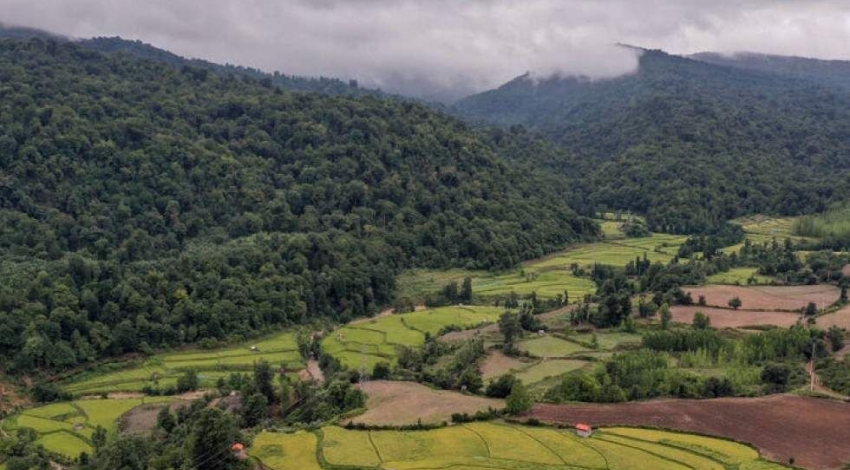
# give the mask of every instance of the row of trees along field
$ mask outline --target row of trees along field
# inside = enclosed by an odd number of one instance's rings
[[[4,40],[0,42],[0,246],[0,358],[8,370],[64,369],[108,356],[194,342],[240,338],[268,329],[324,316],[339,321],[374,312],[393,298],[394,276],[405,266],[502,269],[577,241],[598,236],[597,225],[568,208],[560,183],[525,167],[507,163],[499,156],[511,151],[482,138],[459,121],[419,105],[388,100],[289,93],[255,78],[217,74],[119,55],[103,55],[70,42]]]

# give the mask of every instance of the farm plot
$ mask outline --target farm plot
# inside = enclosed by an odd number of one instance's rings
[[[541,337],[529,339],[518,343],[518,348],[522,351],[526,352],[533,356],[540,358],[563,358],[589,349],[579,344],[550,335],[546,335]]]
[[[833,313],[817,317],[816,322],[817,326],[822,329],[827,329],[832,326],[836,326],[850,330],[850,306],[847,306]]]
[[[757,285],[770,284],[776,281],[774,278],[758,274],[758,268],[742,267],[740,268],[733,268],[726,272],[722,272],[711,275],[706,278],[706,284],[712,284],[741,285]]]
[[[741,298],[742,304],[741,309],[752,310],[767,310],[798,311],[807,306],[808,302],[813,302],[820,308],[828,307],[838,300],[841,291],[836,287],[829,285],[795,286],[752,286],[748,287],[720,285],[710,285],[712,286],[688,287],[682,288],[686,292],[690,292],[695,302],[701,296],[705,297],[707,306],[728,308],[728,301],[735,297]]]
[[[232,371],[250,371],[256,361],[265,360],[276,366],[282,365],[289,370],[301,369],[305,366],[298,350],[294,333],[285,332],[260,340],[238,346],[218,350],[202,351],[193,351],[157,354],[142,363],[127,367],[117,364],[118,370],[103,372],[85,373],[61,383],[65,390],[75,395],[89,395],[114,392],[137,392],[149,387],[167,388],[175,385],[179,376],[189,369],[196,371],[202,387],[213,387],[219,377],[227,377]]]
[[[147,397],[145,398],[97,400],[80,400],[68,403],[57,403],[26,410],[4,421],[4,429],[10,431],[25,427],[33,429],[39,433],[38,443],[43,445],[47,450],[73,458],[79,457],[80,452],[92,453],[91,440],[92,433],[99,425],[111,433],[117,432],[117,422],[120,417],[134,408],[147,404],[168,402],[174,400],[169,397]]]
[[[537,261],[526,263],[527,267],[539,269],[560,267],[567,268],[574,264],[586,266],[597,264],[603,264],[617,266],[624,266],[637,258],[641,258],[645,256],[652,262],[668,263],[676,256],[678,249],[686,240],[685,236],[662,234],[654,234],[649,237],[600,242],[581,245],[556,255]]]
[[[359,384],[359,388],[367,394],[367,411],[351,421],[372,425],[408,425],[417,423],[420,418],[423,423],[433,424],[451,420],[451,413],[465,413],[472,414],[490,409],[500,409],[505,406],[502,400],[486,398],[447,391],[435,390],[414,382],[372,381]]]
[[[471,423],[456,426],[424,431],[350,431],[335,427],[326,427],[317,432],[323,438],[315,443],[303,433],[289,434],[262,433],[255,439],[251,454],[259,458],[266,467],[276,470],[321,468],[320,461],[342,468],[364,467],[403,470],[419,470],[445,468],[468,470],[490,469],[497,470],[543,469],[562,470],[579,468],[590,470],[721,470],[725,468],[724,462],[735,462],[736,468],[748,469],[763,468],[782,469],[786,467],[761,460],[757,452],[745,445],[720,439],[669,432],[642,434],[640,430],[619,428],[599,431],[590,439],[576,437],[572,431],[493,423]],[[293,450],[293,461],[279,458]]]
[[[674,323],[692,324],[695,312],[701,312],[709,317],[714,328],[744,328],[754,326],[766,326],[789,327],[797,323],[800,317],[798,313],[783,311],[761,311],[735,310],[710,307],[675,306],[670,309]]]
[[[669,399],[619,404],[536,405],[529,416],[548,422],[571,425],[582,421],[602,426],[649,426],[723,437],[753,444],[770,459],[786,462],[793,457],[797,465],[813,469],[836,469],[850,461],[850,424],[850,404],[835,401],[786,395],[775,395],[761,398],[730,398],[703,400],[683,400]],[[708,447],[730,456],[726,459],[715,458],[723,462],[735,456],[719,446],[690,442],[688,435],[650,439],[646,433],[640,439],[663,442],[669,440],[681,443],[676,447],[699,451]],[[739,468],[775,468],[770,466],[748,462]]]
[[[424,343],[425,334],[435,335],[448,326],[456,326],[466,328],[485,323],[495,322],[504,309],[492,307],[462,306],[453,306],[376,318],[372,320],[348,325],[333,332],[322,341],[323,350],[336,358],[343,364],[352,368],[359,368],[365,364],[370,371],[378,361],[392,363],[397,359],[397,346],[418,347]]]

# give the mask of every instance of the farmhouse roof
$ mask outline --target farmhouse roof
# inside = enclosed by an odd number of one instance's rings
[[[232,445],[232,450],[240,452],[244,450],[244,445],[240,443],[237,443]]]
[[[575,425],[575,428],[580,431],[591,431],[592,429],[592,427],[588,424],[583,423],[579,423]]]

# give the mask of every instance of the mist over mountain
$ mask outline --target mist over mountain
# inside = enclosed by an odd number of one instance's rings
[[[820,211],[830,202],[847,198],[846,174],[850,166],[850,97],[839,84],[827,86],[820,73],[792,74],[787,67],[762,67],[721,65],[649,50],[642,55],[638,72],[606,81],[555,77],[542,80],[523,75],[496,89],[460,100],[455,112],[474,122],[505,126],[522,125],[559,143],[566,151],[560,162],[554,162],[585,196],[588,205],[632,210],[647,214],[653,228],[677,231],[701,230],[727,219],[755,212],[798,213]]]

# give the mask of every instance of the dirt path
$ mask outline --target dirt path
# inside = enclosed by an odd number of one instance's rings
[[[312,379],[319,383],[324,383],[325,379],[322,369],[320,367],[319,362],[315,359],[312,358],[307,361],[307,370]]]
[[[537,404],[529,415],[542,421],[574,425],[578,422],[587,422],[597,426],[616,425],[647,426],[719,436],[753,444],[769,459],[787,463],[793,457],[797,465],[817,470],[838,469],[850,461],[850,404],[833,400],[786,395],[774,395],[760,398],[728,398],[705,400],[687,400],[669,399],[617,404],[585,404],[565,405]]]

